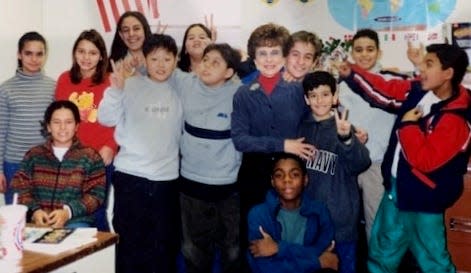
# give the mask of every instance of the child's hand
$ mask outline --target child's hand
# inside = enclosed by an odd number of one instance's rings
[[[116,63],[112,60],[111,59],[112,73],[110,76],[110,79],[111,87],[121,90],[124,88],[125,74],[124,64],[123,61],[119,61]]]
[[[368,132],[364,129],[359,127],[355,127],[355,135],[359,141],[363,144],[365,144],[367,142],[368,138]]]
[[[136,55],[136,56],[128,54],[122,61],[124,70],[124,74],[125,78],[130,78],[128,77],[134,76],[137,70],[136,69],[140,64],[144,62],[140,57]]]
[[[336,270],[338,270],[338,265],[339,261],[337,256],[333,251],[335,247],[335,241],[332,241],[330,246],[319,256],[319,261],[322,269],[323,268],[330,268]]]
[[[340,118],[338,110],[335,110],[334,112],[337,130],[337,134],[341,137],[347,137],[351,132],[351,123],[347,121],[348,109],[345,109],[341,114]]]
[[[216,27],[213,22],[213,14],[210,14],[209,23],[208,20],[208,16],[205,15],[205,24],[211,32],[211,41],[212,43],[216,42],[217,38],[217,31]]]
[[[114,153],[113,149],[105,145],[98,151],[103,160],[105,166],[109,166],[112,162],[113,161]]]
[[[0,173],[0,193],[4,193],[6,190],[7,186],[6,182],[6,178],[4,174],[2,173]]]
[[[351,73],[351,69],[350,65],[351,65],[348,61],[345,61],[341,62],[332,62],[332,66],[337,70],[340,77],[343,78],[347,78]]]
[[[270,235],[270,234],[266,233],[260,225],[259,227],[260,233],[262,234],[263,238],[258,240],[251,241],[250,244],[249,249],[251,253],[254,257],[266,257],[271,256],[277,253],[278,251],[278,244],[274,241]]]
[[[300,138],[296,139],[286,139],[284,142],[284,150],[285,152],[294,154],[300,157],[305,160],[310,160],[314,157],[314,152],[316,149],[313,145],[305,143],[304,142],[305,138]]]
[[[162,25],[160,20],[159,19],[158,23],[155,33],[158,34],[164,34],[168,26],[168,24]]]
[[[423,112],[421,108],[420,107],[416,107],[406,112],[402,118],[402,122],[405,122],[410,121],[415,122],[419,120],[423,115]]]
[[[425,53],[424,46],[421,42],[419,48],[415,47],[413,47],[413,45],[411,41],[408,41],[407,56],[410,62],[416,67],[418,67],[422,61],[424,57],[424,51]]]
[[[51,227],[56,228],[62,228],[68,220],[69,219],[69,215],[66,209],[57,209],[48,214],[48,223]]]
[[[45,227],[49,226],[48,222],[49,220],[48,213],[41,209],[39,209],[35,211],[32,216],[32,222],[37,226],[41,227]]]

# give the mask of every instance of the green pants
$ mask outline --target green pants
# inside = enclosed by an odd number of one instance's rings
[[[456,269],[451,260],[446,244],[446,238],[443,213],[433,213],[411,212],[400,211],[396,206],[394,202],[394,193],[390,194],[386,192],[384,195],[377,213],[372,230],[369,246],[368,269],[370,273],[384,272],[393,273],[397,272],[400,263],[407,249],[409,249],[417,260],[422,272],[433,273],[455,273]]]

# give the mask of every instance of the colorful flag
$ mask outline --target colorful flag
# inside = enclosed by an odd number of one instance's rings
[[[148,20],[153,19],[159,18],[159,14],[157,0],[96,0],[98,9],[105,32],[110,32],[114,28],[120,17],[124,12],[129,11],[138,11],[142,13]]]

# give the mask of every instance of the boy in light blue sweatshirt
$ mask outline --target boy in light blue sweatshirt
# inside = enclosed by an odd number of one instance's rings
[[[212,44],[207,46],[204,52],[199,75],[184,73],[177,70],[172,78],[172,82],[180,96],[183,105],[184,121],[184,128],[181,140],[180,199],[183,235],[183,246],[182,250],[186,264],[187,273],[200,272],[204,273],[210,272],[216,248],[221,252],[221,262],[222,272],[239,272],[239,224],[240,214],[239,197],[235,182],[241,162],[241,153],[235,149],[231,136],[231,119],[233,96],[240,85],[240,81],[232,78],[240,61],[240,54],[227,44]]]
[[[114,160],[115,170],[113,180],[115,197],[113,225],[120,238],[117,248],[117,259],[116,268],[118,273],[126,272],[175,272],[176,268],[175,262],[179,247],[180,237],[178,194],[177,179],[179,175],[179,148],[183,112],[180,99],[168,80],[176,67],[177,46],[173,38],[167,35],[154,34],[145,41],[143,51],[146,60],[147,76],[137,75],[125,80],[123,63],[113,64],[113,73],[111,79],[111,87],[107,89],[98,109],[99,122],[107,126],[115,126],[115,138],[120,148]]]

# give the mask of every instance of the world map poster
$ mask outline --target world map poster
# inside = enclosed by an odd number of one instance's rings
[[[344,27],[353,31],[363,28],[371,28],[380,31],[395,31],[426,30],[434,27],[445,22],[455,8],[456,0],[416,0],[412,1],[400,0],[328,0],[328,7],[331,14],[337,22]]]

